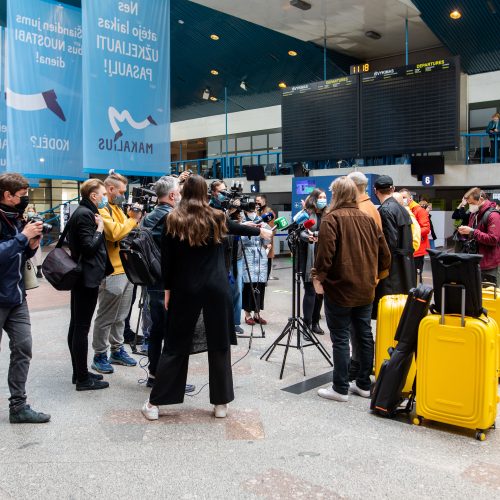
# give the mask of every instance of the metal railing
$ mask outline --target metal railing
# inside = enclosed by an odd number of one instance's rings
[[[471,132],[469,133],[461,133],[461,137],[465,138],[465,158],[466,164],[475,163],[498,163],[498,142],[499,137],[498,134],[491,136],[485,132]],[[479,141],[479,146],[473,144],[471,148],[471,141],[475,142]],[[487,138],[486,146],[484,146],[484,139]],[[490,153],[487,155],[484,153]]]
[[[41,242],[41,246],[47,246],[54,242],[56,238],[55,235],[59,235],[60,231],[61,215],[61,207],[76,201],[79,201],[80,197],[79,196],[72,199],[50,208],[47,210],[38,213],[38,215],[44,218],[44,222],[52,225],[54,227],[50,233],[44,235]]]

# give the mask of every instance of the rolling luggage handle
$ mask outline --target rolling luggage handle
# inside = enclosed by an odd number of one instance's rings
[[[464,285],[454,284],[445,284],[442,286],[441,309],[441,317],[440,324],[445,325],[445,288],[448,287],[459,288],[462,290],[461,299],[461,326],[465,328],[465,312],[466,294],[466,290]]]
[[[482,282],[483,288],[485,288],[491,286],[493,287],[494,293],[494,300],[498,299],[497,298],[497,284],[492,282]]]

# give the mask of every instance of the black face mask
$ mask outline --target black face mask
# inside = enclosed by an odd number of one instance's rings
[[[20,196],[20,201],[19,203],[15,205],[16,210],[21,213],[24,213],[25,210],[29,204],[29,196],[27,195],[23,195],[25,196]]]

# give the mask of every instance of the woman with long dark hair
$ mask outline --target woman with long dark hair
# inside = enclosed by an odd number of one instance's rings
[[[149,399],[142,408],[142,412],[148,420],[157,420],[159,416],[159,405],[183,403],[190,354],[208,351],[210,399],[216,417],[225,417],[227,413],[227,404],[234,399],[230,351],[230,345],[235,343],[233,307],[224,256],[223,239],[227,233],[226,219],[224,213],[210,207],[207,198],[207,186],[202,176],[192,175],[185,182],[180,203],[167,217],[166,232],[162,240],[162,268],[165,291],[165,306],[168,311],[165,346],[156,371],[156,378]]]
[[[323,302],[323,295],[316,294],[312,283],[311,270],[314,266],[314,261],[318,239],[317,235],[319,230],[323,214],[327,205],[327,200],[326,193],[321,188],[315,188],[306,199],[304,205],[304,209],[307,213],[310,219],[314,220],[315,224],[311,229],[302,231],[300,235],[300,243],[299,247],[300,257],[300,268],[304,285],[303,310],[303,317],[305,322],[314,333],[322,335],[324,332],[319,324],[320,318],[320,314]]]

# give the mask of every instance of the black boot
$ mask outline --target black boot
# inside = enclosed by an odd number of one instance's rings
[[[312,329],[313,333],[317,334],[318,335],[324,335],[325,332],[324,332],[319,324],[320,323],[313,323],[312,325]]]
[[[103,376],[99,374],[91,373],[93,372],[88,372],[88,376],[91,378],[93,378],[96,380],[103,380]],[[76,376],[74,373],[72,376],[72,383],[75,384],[76,384],[77,380]]]

